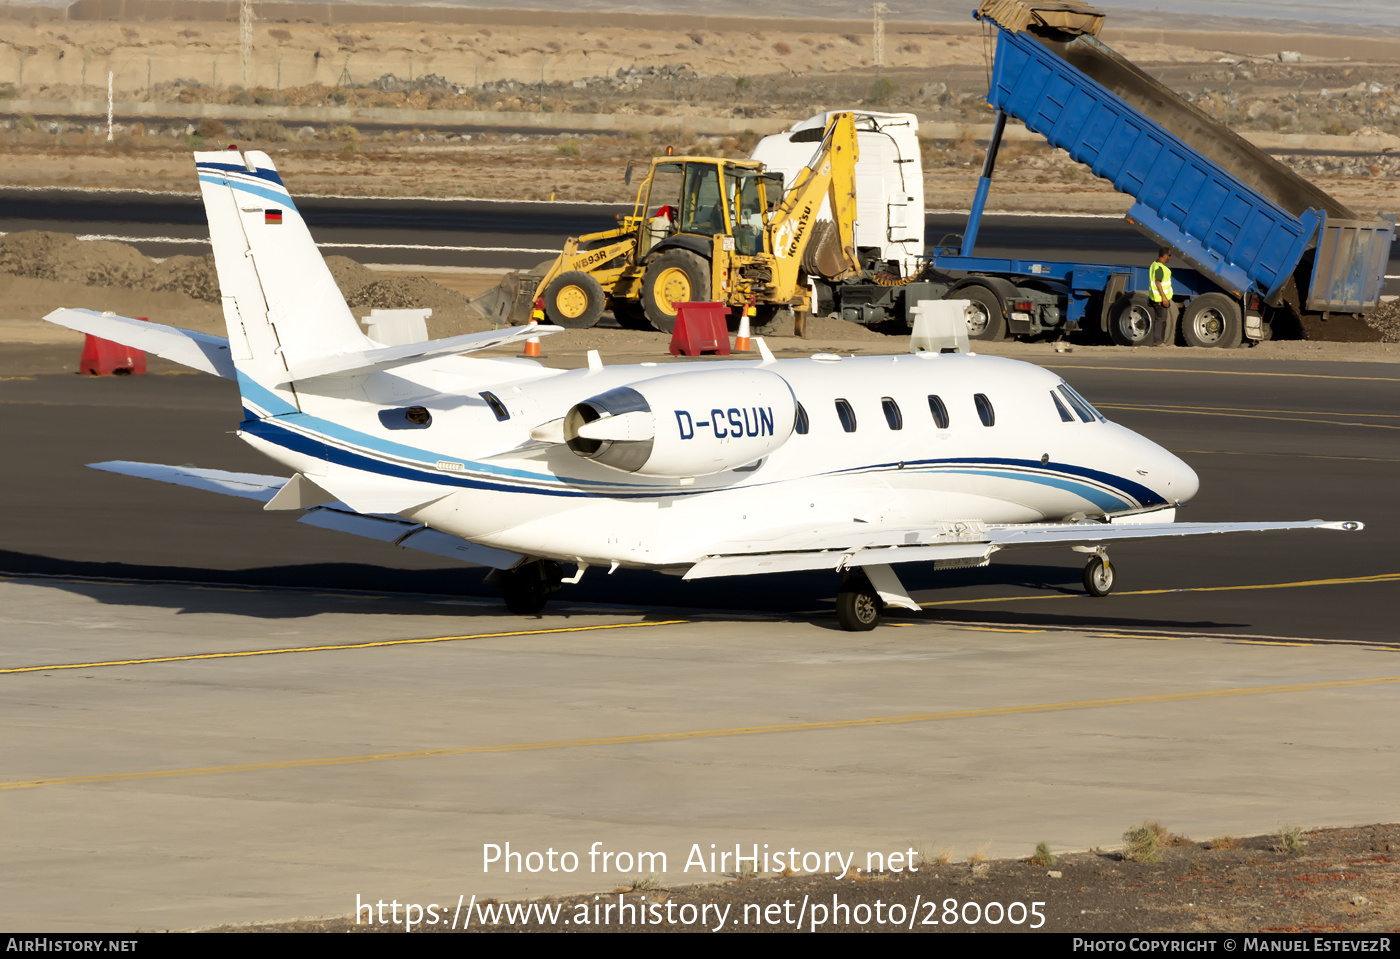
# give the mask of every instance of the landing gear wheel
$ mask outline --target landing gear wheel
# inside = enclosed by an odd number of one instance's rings
[[[643,282],[642,303],[646,318],[654,329],[667,333],[673,332],[677,318],[677,303],[710,299],[710,266],[693,252],[681,249],[669,249],[657,256],[647,268]]]
[[[537,616],[542,613],[550,595],[542,581],[530,581],[521,579],[509,581],[502,587],[504,603],[511,614],[522,616]]]
[[[845,583],[838,594],[836,602],[836,613],[838,622],[844,631],[870,631],[878,624],[883,604],[874,587],[867,580],[854,578]]]
[[[1191,299],[1185,308],[1182,320],[1182,333],[1187,344],[1194,347],[1232,349],[1240,346],[1242,337],[1242,324],[1239,304],[1227,295],[1220,293],[1204,293]]]
[[[550,596],[559,590],[562,577],[562,570],[556,561],[542,560],[523,565],[508,571],[501,571],[498,578],[506,607],[513,614],[523,616],[538,616],[543,610]]]
[[[951,292],[949,298],[970,300],[966,311],[967,325],[969,338],[975,340],[997,341],[1005,338],[1007,327],[1005,316],[997,296],[986,288],[981,286],[972,286]]]
[[[1123,298],[1114,306],[1110,320],[1109,331],[1113,344],[1121,346],[1150,346],[1152,341],[1153,313],[1150,299],[1146,293],[1137,292]]]
[[[596,324],[604,308],[605,296],[599,282],[589,274],[578,271],[568,271],[555,278],[547,287],[543,297],[546,316],[551,323],[570,329],[589,329]]]
[[[1106,556],[1095,555],[1091,557],[1085,567],[1083,581],[1086,590],[1091,596],[1102,597],[1109,595],[1113,588],[1116,575],[1114,568]]]

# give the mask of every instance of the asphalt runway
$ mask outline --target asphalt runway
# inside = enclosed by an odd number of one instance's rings
[[[509,202],[461,199],[423,200],[299,197],[295,199],[324,253],[341,253],[368,262],[511,269],[532,267],[571,236],[613,228],[617,214],[631,213],[631,205]],[[208,231],[202,205],[195,195],[0,189],[0,231],[46,230],[123,238],[151,257],[207,252]],[[1058,257],[1094,262],[1148,262],[1157,246],[1116,217],[1025,216],[993,213],[984,216],[977,248],[980,255],[1006,257],[1035,256],[1052,247]],[[926,217],[926,241],[930,248],[963,231],[966,216],[936,212]],[[1396,254],[1394,272],[1400,273],[1400,253]]]
[[[59,374],[0,380],[0,432],[7,451],[0,542],[0,814],[8,829],[0,925],[58,931],[180,928],[353,913],[358,900],[435,903],[609,889],[648,873],[667,886],[725,878],[687,865],[693,851],[757,846],[815,852],[1024,856],[1041,840],[1058,851],[1114,844],[1126,827],[1149,818],[1192,838],[1393,819],[1397,787],[1397,531],[1394,478],[1400,459],[1400,366],[1375,363],[1282,362],[1126,352],[1055,358],[1054,366],[1112,417],[1182,453],[1201,473],[1202,491],[1182,519],[1363,519],[1364,533],[1263,534],[1115,548],[1121,591],[1103,600],[1083,595],[1077,554],[1050,549],[958,574],[904,573],[926,613],[894,616],[874,634],[841,633],[830,612],[836,577],[816,574],[685,583],[645,572],[586,577],[537,618],[510,617],[476,571],[301,525],[249,502],[85,470],[83,463],[118,458],[268,472],[270,465],[235,438],[238,400],[228,383],[193,373],[95,379]],[[523,852],[574,852],[576,872],[505,872],[484,862],[489,843]],[[591,849],[633,854],[627,868],[590,869]],[[635,865],[642,852],[665,852],[667,864]]]

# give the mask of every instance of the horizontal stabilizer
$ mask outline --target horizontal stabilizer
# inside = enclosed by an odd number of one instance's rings
[[[295,363],[287,375],[290,382],[303,381],[325,376],[364,374],[438,357],[474,352],[563,331],[563,327],[531,324],[502,330],[492,330],[407,345],[384,347],[305,360]]]
[[[251,499],[266,503],[271,500],[287,481],[285,477],[186,467],[179,467],[123,461],[109,461],[87,465],[92,469],[164,482],[217,493]]]
[[[43,318],[57,325],[118,343],[228,380],[236,377],[226,338],[121,316],[82,309],[58,309]]]
[[[351,534],[456,560],[467,564],[506,569],[513,567],[522,557],[518,554],[474,544],[409,521],[390,516],[368,516],[359,514],[337,505],[314,507],[298,520],[309,525]],[[268,503],[289,481],[284,477],[121,461],[89,464],[90,468],[178,485]]]

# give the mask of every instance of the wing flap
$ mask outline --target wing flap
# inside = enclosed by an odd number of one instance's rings
[[[889,529],[866,527],[866,532],[846,525],[833,535],[816,531],[807,541],[808,549],[764,550],[742,548],[743,544],[724,544],[741,548],[724,551],[718,548],[698,561],[683,577],[688,580],[721,576],[880,566],[916,562],[931,562],[938,568],[958,568],[986,565],[993,553],[1001,549],[1106,544],[1155,538],[1308,529],[1355,531],[1365,528],[1360,522],[1311,520],[1292,522],[1254,523],[1144,523],[1118,524],[1094,522],[1007,525],[943,524],[921,528]],[[786,532],[774,541],[795,548],[799,536]]]
[[[235,379],[235,370],[226,338],[121,316],[82,309],[64,309],[54,310],[43,318],[48,322],[115,342],[227,379]]]
[[[1028,524],[1020,526],[988,526],[988,533],[992,543],[1000,549],[1073,544],[1099,544],[1155,538],[1310,529],[1325,529],[1341,531],[1360,531],[1365,525],[1354,521],[1326,521],[1318,519],[1306,521],[1262,523],[1239,522],[1235,523],[1150,523],[1114,525],[1097,523],[1051,524]]]

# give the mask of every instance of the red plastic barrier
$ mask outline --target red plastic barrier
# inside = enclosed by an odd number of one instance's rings
[[[87,334],[80,361],[80,373],[91,375],[110,375],[145,374],[147,370],[147,363],[144,351],[133,349],[124,345]],[[147,320],[146,316],[138,319]]]
[[[705,352],[728,356],[731,351],[727,324],[728,308],[717,302],[687,302],[676,304],[678,312],[669,350],[671,355],[697,356]]]

